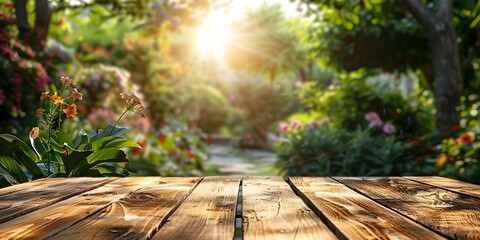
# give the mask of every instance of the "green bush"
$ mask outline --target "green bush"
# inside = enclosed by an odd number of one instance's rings
[[[232,114],[232,110],[228,101],[224,95],[220,91],[213,87],[208,85],[195,85],[192,90],[193,94],[190,96],[188,108],[191,108],[190,112],[194,115],[193,118],[195,122],[197,127],[198,127],[207,133],[213,133],[218,132],[219,129],[227,124],[231,119]]]
[[[393,135],[377,136],[375,132],[370,129],[363,130],[359,128],[355,130],[337,129],[324,125],[316,127],[308,127],[289,130],[287,134],[287,140],[278,142],[277,144],[278,150],[277,154],[279,158],[278,164],[287,176],[298,175],[323,176],[381,176],[413,174],[414,170],[414,165],[408,153],[408,148]]]

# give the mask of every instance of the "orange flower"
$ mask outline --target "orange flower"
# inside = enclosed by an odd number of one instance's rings
[[[77,113],[76,104],[70,104],[72,105],[68,105],[64,107],[63,111],[66,115],[68,117],[72,117],[76,116]]]
[[[40,100],[44,100],[48,98],[49,97],[48,93],[49,95],[49,92],[42,92],[42,94],[40,98]]]
[[[463,134],[456,140],[461,144],[467,144],[472,143],[475,139],[475,133],[473,132],[467,132]]]
[[[36,115],[35,115],[37,118],[44,113],[45,109],[37,109],[36,111]]]
[[[56,91],[55,94],[50,97],[50,100],[55,104],[59,103],[63,103],[63,99],[61,99],[60,95],[59,97]]]
[[[187,153],[189,158],[192,159],[196,158],[195,157],[195,153],[191,151],[188,151]]]
[[[82,100],[83,94],[79,92],[78,91],[76,88],[74,88],[70,96],[71,96],[73,100],[78,101],[78,100]]]
[[[38,127],[34,127],[31,131],[30,133],[30,137],[34,139],[36,139],[38,137],[39,133],[39,129]]]
[[[61,76],[60,81],[61,81],[63,85],[68,85],[72,82],[70,78],[69,80],[69,77],[67,77]]]

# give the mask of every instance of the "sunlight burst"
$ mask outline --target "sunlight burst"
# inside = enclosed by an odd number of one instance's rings
[[[204,59],[213,57],[217,60],[223,59],[226,50],[229,38],[230,33],[229,18],[225,14],[218,12],[212,12],[197,29],[196,34],[196,38],[198,53],[200,58]]]

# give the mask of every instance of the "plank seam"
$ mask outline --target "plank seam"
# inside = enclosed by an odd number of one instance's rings
[[[243,225],[243,199],[243,177],[241,177],[239,183],[239,189],[237,197],[236,211],[235,222],[235,227],[234,238],[235,240],[239,240],[243,239],[243,230],[244,232]],[[237,226],[237,219],[240,219],[240,226]]]
[[[57,199],[53,201],[50,205],[45,206],[41,205],[27,209],[22,212],[17,213],[10,216],[2,220],[0,220],[0,224],[5,223],[9,221],[19,217],[36,211],[48,206],[62,202],[76,196],[103,186],[116,180],[117,179],[108,179],[98,185],[94,187],[84,189],[74,194],[67,195],[63,195]]]
[[[412,218],[402,213],[401,212],[389,207],[374,199],[351,187],[346,184],[345,184],[339,180],[338,180],[333,177],[328,177],[331,179],[343,185],[357,193],[363,196],[388,209],[416,223],[430,231],[434,232],[447,239],[454,239],[449,236],[426,225],[420,222],[419,222]]]
[[[304,203],[308,208],[313,211],[328,228],[338,239],[343,240],[348,240],[348,238],[337,228],[333,222],[332,222],[319,210],[307,196],[290,181],[290,179],[286,179],[288,180],[285,180],[290,187],[294,192]]]
[[[480,197],[475,196],[467,193],[463,193],[455,190],[449,189],[445,187],[443,187],[436,185],[424,182],[422,182],[418,180],[407,178],[409,177],[402,176],[402,178],[419,183],[433,187],[434,187],[446,190],[461,195],[468,197],[477,198],[475,199],[480,199]]]
[[[204,177],[202,177],[194,186],[190,188],[190,190],[186,193],[184,198],[180,201],[179,201],[177,205],[172,208],[165,216],[161,222],[159,224],[151,233],[146,239],[148,240],[152,238],[161,228],[161,227],[165,225],[165,224],[169,219],[172,214],[186,201],[191,194],[196,188],[204,179]]]

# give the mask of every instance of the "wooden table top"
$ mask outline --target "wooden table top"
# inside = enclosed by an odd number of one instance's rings
[[[43,179],[6,188],[0,189],[0,239],[189,239],[388,239],[480,239],[480,186],[440,177],[332,177],[292,177],[286,181],[279,177],[207,177],[203,178],[187,177],[133,177],[129,178],[57,178]]]

